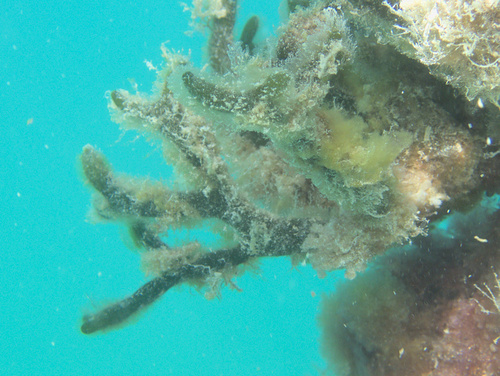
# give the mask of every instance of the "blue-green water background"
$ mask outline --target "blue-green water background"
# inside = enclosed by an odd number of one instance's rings
[[[147,280],[139,269],[139,257],[123,244],[123,229],[111,224],[91,224],[87,219],[90,203],[90,192],[84,185],[77,167],[77,157],[84,145],[89,143],[103,150],[117,170],[137,175],[168,178],[170,170],[161,158],[161,152],[133,133],[124,134],[109,119],[105,91],[119,88],[131,89],[130,79],[135,79],[141,91],[149,92],[156,75],[143,64],[145,59],[160,67],[162,63],[160,44],[168,40],[170,48],[191,50],[194,64],[202,65],[204,36],[187,37],[189,16],[176,1],[23,1],[3,0],[0,9],[0,202],[1,208],[0,307],[0,370],[7,375],[314,375],[324,367],[318,344],[319,334],[316,320],[321,293],[332,290],[338,272],[320,280],[309,266],[293,270],[288,259],[262,262],[260,276],[247,274],[236,281],[243,293],[224,289],[221,300],[206,301],[197,291],[185,288],[171,290],[135,323],[120,330],[97,336],[84,336],[78,331],[81,315],[132,292]],[[263,34],[270,33],[279,25],[278,1],[241,1],[239,29],[250,14],[259,14],[264,25]]]

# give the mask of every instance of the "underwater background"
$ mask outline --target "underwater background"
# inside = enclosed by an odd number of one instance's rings
[[[216,299],[208,300],[193,287],[177,286],[122,328],[94,335],[81,334],[82,318],[128,296],[151,279],[140,269],[140,255],[126,226],[96,221],[92,206],[89,172],[99,177],[99,163],[90,163],[84,179],[79,157],[85,144],[87,150],[102,150],[117,171],[170,183],[174,179],[172,169],[163,159],[161,142],[124,131],[111,121],[108,107],[112,90],[149,93],[164,62],[160,45],[187,55],[203,78],[208,35],[192,31],[190,15],[177,0],[158,2],[46,1],[42,3],[5,0],[0,8],[0,119],[1,139],[0,188],[2,256],[0,260],[0,370],[7,375],[384,375],[452,375],[471,374],[477,368],[484,374],[496,375],[500,365],[497,354],[500,337],[500,290],[498,244],[500,216],[498,160],[499,114],[490,102],[498,93],[499,58],[482,67],[468,58],[465,71],[485,68],[492,87],[472,87],[467,80],[450,83],[477,99],[473,102],[428,75],[425,60],[418,63],[380,41],[373,47],[363,42],[364,26],[384,29],[392,39],[393,15],[404,16],[404,12],[381,2],[339,2],[343,7],[298,11],[282,34],[284,67],[306,83],[309,59],[316,59],[314,38],[325,35],[332,44],[322,44],[329,56],[339,36],[328,29],[343,30],[346,52],[358,49],[356,63],[371,73],[360,74],[359,87],[378,112],[386,107],[397,112],[394,118],[410,128],[421,115],[421,154],[430,159],[420,166],[417,154],[400,163],[408,168],[406,197],[424,200],[402,236],[395,231],[391,241],[369,243],[367,255],[357,254],[359,265],[347,264],[350,277],[365,267],[361,261],[380,253],[396,240],[412,240],[377,257],[353,282],[344,278],[344,269],[323,275],[323,271],[346,266],[342,262],[314,270],[308,265],[311,243],[291,258],[264,258],[245,267],[245,273],[227,282],[221,293],[212,286]],[[245,21],[258,14],[260,25],[255,41],[264,52],[273,46],[264,40],[275,35],[284,11],[278,1],[240,0],[234,35],[241,35]],[[321,246],[335,254],[335,244],[359,233],[374,240],[392,233],[389,224],[378,234],[371,226],[377,222],[349,221],[341,210],[339,216],[329,218],[338,227],[320,227]],[[207,229],[169,230],[166,248],[196,240],[214,249],[226,246]],[[322,112],[333,134],[343,127],[367,137],[363,124],[342,116],[339,108]],[[335,163],[335,144],[358,145],[328,136],[323,144],[325,175],[340,168]],[[475,1],[487,10],[476,14],[497,26],[498,0]],[[450,196],[430,188],[439,188],[440,179],[467,199],[440,207]],[[346,78],[347,93],[331,91],[343,110],[349,109],[349,91],[359,83]],[[495,25],[471,34],[478,39],[483,31],[494,42],[485,59],[496,55]],[[114,91],[114,110],[134,111],[133,105],[121,108],[130,94]],[[330,60],[318,60],[335,70],[317,71],[337,79],[337,58]],[[427,237],[410,232],[419,213],[422,231],[429,220]],[[406,1],[406,16],[421,16],[416,2]],[[390,131],[399,138],[397,153],[408,147],[404,132]],[[439,6],[467,7],[470,2],[448,1]],[[296,60],[287,55],[295,47],[305,48]],[[450,8],[448,21],[467,16]],[[387,81],[399,87],[384,99]],[[311,35],[295,46],[296,31]],[[342,12],[348,13],[357,24],[344,24]],[[390,213],[373,211],[374,217],[391,218]],[[258,67],[273,80],[281,78]],[[340,257],[349,259],[350,245]],[[369,10],[358,20],[358,9]],[[395,217],[395,228],[406,226]],[[306,5],[309,1],[297,0],[289,3]],[[351,31],[359,40],[351,45]],[[435,169],[428,179],[424,169]],[[371,17],[370,9],[382,10]],[[335,261],[337,254],[324,260]],[[104,220],[106,208],[99,213]]]
[[[147,69],[145,59],[159,68],[162,64],[160,44],[167,41],[169,48],[190,50],[194,64],[201,64],[206,38],[199,33],[187,37],[189,16],[176,1],[24,1],[4,0],[0,9],[0,122],[1,136],[0,193],[1,199],[0,316],[0,369],[7,375],[115,375],[316,375],[325,366],[320,354],[317,321],[319,301],[323,291],[331,292],[343,272],[329,273],[325,279],[319,279],[312,267],[293,268],[288,258],[261,261],[259,274],[247,273],[235,281],[244,292],[224,289],[221,299],[207,300],[195,290],[187,287],[174,288],[131,325],[102,335],[86,336],[80,333],[81,316],[129,294],[148,280],[139,268],[138,255],[124,245],[125,230],[113,224],[92,224],[87,217],[91,194],[77,166],[77,157],[87,142],[103,150],[117,169],[136,175],[167,179],[171,171],[162,159],[160,147],[149,144],[132,132],[124,133],[109,118],[105,91],[119,88],[132,89],[137,84],[140,91],[149,92],[156,73]],[[263,28],[260,32],[264,38],[279,25],[278,0],[263,2],[246,0],[241,2],[238,31],[251,14],[258,14]]]

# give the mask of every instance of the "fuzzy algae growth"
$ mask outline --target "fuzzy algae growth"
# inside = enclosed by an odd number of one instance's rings
[[[190,64],[188,58],[162,48],[166,63],[155,84],[157,92],[151,96],[113,90],[109,106],[114,120],[123,127],[161,140],[167,162],[172,164],[182,185],[169,184],[117,174],[100,151],[86,145],[81,158],[86,179],[96,192],[95,210],[98,217],[127,225],[141,251],[145,272],[156,277],[131,296],[83,319],[82,332],[89,333],[114,327],[154,301],[174,285],[192,283],[210,296],[217,296],[222,285],[229,284],[240,267],[259,257],[290,256],[294,262],[309,263],[321,273],[341,268],[352,278],[375,256],[382,254],[390,247],[427,233],[427,224],[442,213],[475,205],[483,193],[498,193],[497,140],[500,111],[490,102],[479,108],[466,97],[454,92],[439,75],[432,76],[424,63],[402,52],[399,39],[391,38],[394,15],[387,5],[372,1],[289,2],[289,17],[280,28],[277,37],[260,46],[252,40],[259,23],[253,17],[239,41],[233,35],[237,4],[235,0],[192,2],[193,22],[200,18],[210,29],[208,69],[200,70]],[[209,249],[200,241],[175,246],[165,235],[170,229],[200,225],[206,221],[216,221],[213,230],[227,240],[216,249]]]
[[[322,113],[326,126],[326,133],[320,142],[319,151],[320,164],[329,169],[339,172],[344,178],[349,186],[359,186],[377,183],[390,174],[390,169],[398,155],[412,143],[412,137],[410,133],[402,131],[397,131],[386,134],[381,134],[376,131],[370,132],[367,125],[359,115],[348,118],[339,110],[329,110]]]

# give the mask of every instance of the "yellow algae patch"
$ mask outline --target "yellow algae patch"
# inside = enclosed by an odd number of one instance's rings
[[[340,173],[344,178],[348,186],[358,187],[367,184],[373,184],[381,181],[389,170],[389,168],[401,151],[410,146],[412,141],[412,136],[408,132],[400,131],[385,132],[381,134],[377,131],[370,131],[368,124],[359,116],[347,117],[339,110],[327,110],[319,114],[325,126],[325,134],[321,137],[319,154],[320,160],[320,165]]]

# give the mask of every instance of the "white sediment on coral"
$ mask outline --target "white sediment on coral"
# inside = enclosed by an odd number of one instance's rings
[[[481,97],[489,100],[499,107],[500,93],[500,9],[498,0],[453,0],[439,1],[417,0],[401,0],[397,7],[392,6],[385,0],[384,4],[405,23],[396,26],[400,31],[400,38],[409,41],[414,49],[413,56],[426,65],[430,66],[432,72],[458,88],[471,100]]]

